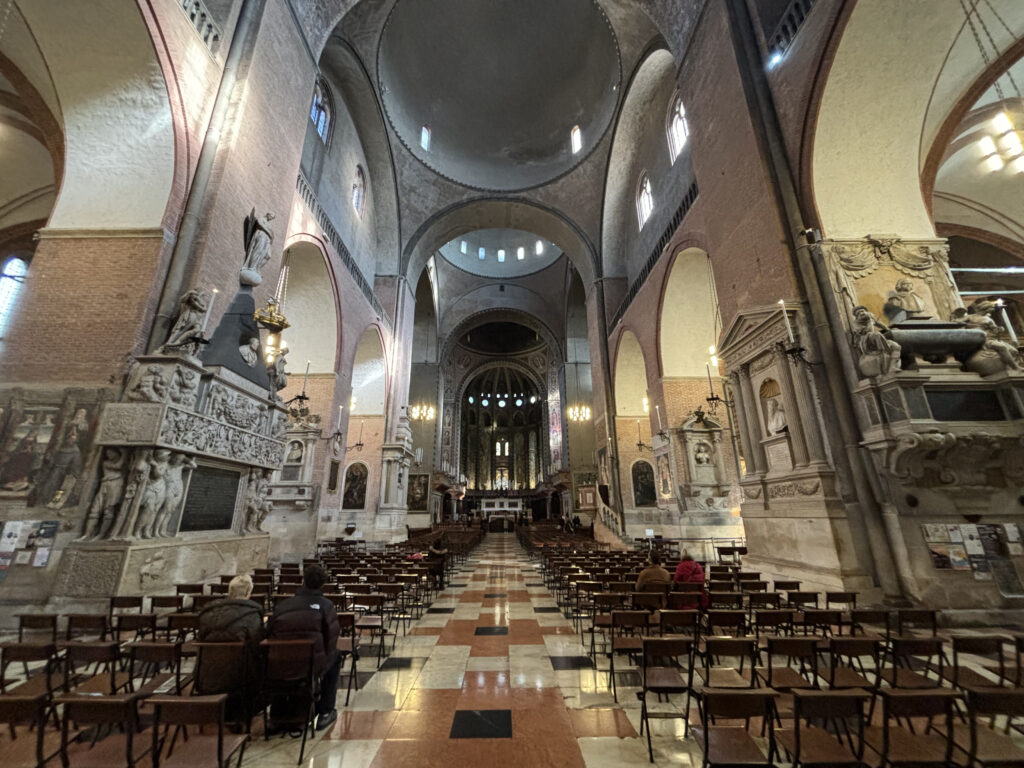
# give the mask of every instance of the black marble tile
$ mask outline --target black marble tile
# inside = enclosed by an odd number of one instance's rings
[[[423,658],[392,656],[381,664],[379,670],[383,671],[390,670],[396,670],[418,668],[423,667],[427,659]]]
[[[470,586],[466,583],[451,583],[447,585],[447,588],[464,588]]]
[[[587,656],[551,656],[550,659],[554,670],[569,670],[592,669],[593,665],[591,658]]]
[[[508,635],[509,631],[509,628],[504,626],[485,626],[483,627],[476,627],[474,635],[479,636],[501,636]]]
[[[512,738],[512,729],[511,710],[457,710],[454,715],[450,735],[451,739],[480,738]]]
[[[453,608],[428,608],[426,612],[429,614],[450,614],[454,613],[455,609]]]
[[[558,613],[562,610],[558,607],[554,606],[546,606],[542,607],[534,607],[533,610],[536,613]]]
[[[503,598],[507,597],[507,593],[484,593],[483,597],[486,599],[493,598]]]

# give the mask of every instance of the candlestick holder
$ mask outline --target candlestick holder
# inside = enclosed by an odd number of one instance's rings
[[[779,341],[779,346],[784,354],[795,362],[799,362],[809,367],[819,365],[822,363],[816,363],[806,358],[806,349],[797,343],[787,345]]]
[[[303,392],[285,402],[285,405],[289,405],[297,401],[301,403],[309,400],[309,397]]]
[[[355,444],[349,445],[345,447],[346,451],[351,450],[362,451],[364,445],[360,438]]]
[[[653,446],[645,443],[639,439],[636,445],[639,452],[643,452],[645,448],[651,449],[653,452]]]
[[[723,404],[728,408],[732,408],[734,401],[723,398],[716,394],[713,393],[704,400],[709,404],[711,412],[715,413],[719,404]],[[701,419],[703,416],[703,412],[701,411]]]

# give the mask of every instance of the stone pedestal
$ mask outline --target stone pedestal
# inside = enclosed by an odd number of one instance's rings
[[[67,548],[62,557],[54,593],[55,598],[93,598],[110,596],[173,593],[176,584],[201,582],[215,579],[221,575],[249,573],[256,567],[267,567],[270,538],[266,533],[240,536],[180,536],[172,540],[76,542]]]

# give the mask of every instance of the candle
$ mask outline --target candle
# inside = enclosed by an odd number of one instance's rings
[[[208,305],[205,312],[200,331],[201,334],[206,332],[207,327],[209,318],[210,318],[215,298],[218,291],[217,289],[212,289],[212,294],[208,300]]]
[[[306,391],[306,388],[308,377],[311,361],[307,359],[307,363],[304,376],[303,382],[302,395],[305,395]]]
[[[1009,317],[1002,299],[1000,299],[996,302],[1000,310],[1003,322],[1011,340],[1014,346],[1019,346],[1019,341],[1017,335],[1011,324]]]
[[[663,431],[662,421],[660,414],[660,405],[656,404],[655,409],[656,407],[656,412],[658,424],[659,432]]]
[[[337,431],[341,431],[342,419],[343,405],[338,405],[338,412]]]
[[[362,442],[363,429],[364,423],[365,425],[365,420],[361,420],[360,425],[360,429],[358,442]]]
[[[642,442],[641,425],[640,419],[636,419],[636,424],[638,432],[638,442]]]
[[[709,387],[709,392],[711,397],[714,397],[714,393],[713,388],[711,372],[710,367],[710,363],[706,363],[706,367],[708,379]]]
[[[781,307],[788,339],[791,344],[795,344],[795,339],[788,316],[784,299],[780,299],[778,303]]]

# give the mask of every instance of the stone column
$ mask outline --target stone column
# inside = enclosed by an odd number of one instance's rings
[[[736,424],[745,459],[744,474],[742,479],[753,476],[753,456],[754,452],[753,441],[749,433],[745,405],[743,401],[739,372],[734,372],[730,374],[732,381],[732,387],[734,403],[736,414]]]
[[[794,468],[806,467],[808,463],[808,454],[801,410],[801,403],[795,395],[792,375],[789,362],[789,356],[779,347],[775,352],[782,381],[781,394],[786,414],[789,437],[793,455],[793,462]]]
[[[812,466],[828,464],[817,412],[816,402],[808,382],[808,375],[799,361],[788,360],[797,400],[805,405],[807,416],[803,421],[805,438],[809,462]]]
[[[761,440],[761,429],[757,419],[756,402],[748,370],[745,365],[738,372],[740,386],[738,390],[739,400],[743,402],[743,410],[746,416],[746,422],[751,444],[751,450],[749,459],[754,468],[754,473],[760,475],[766,474],[767,468],[767,462]]]

